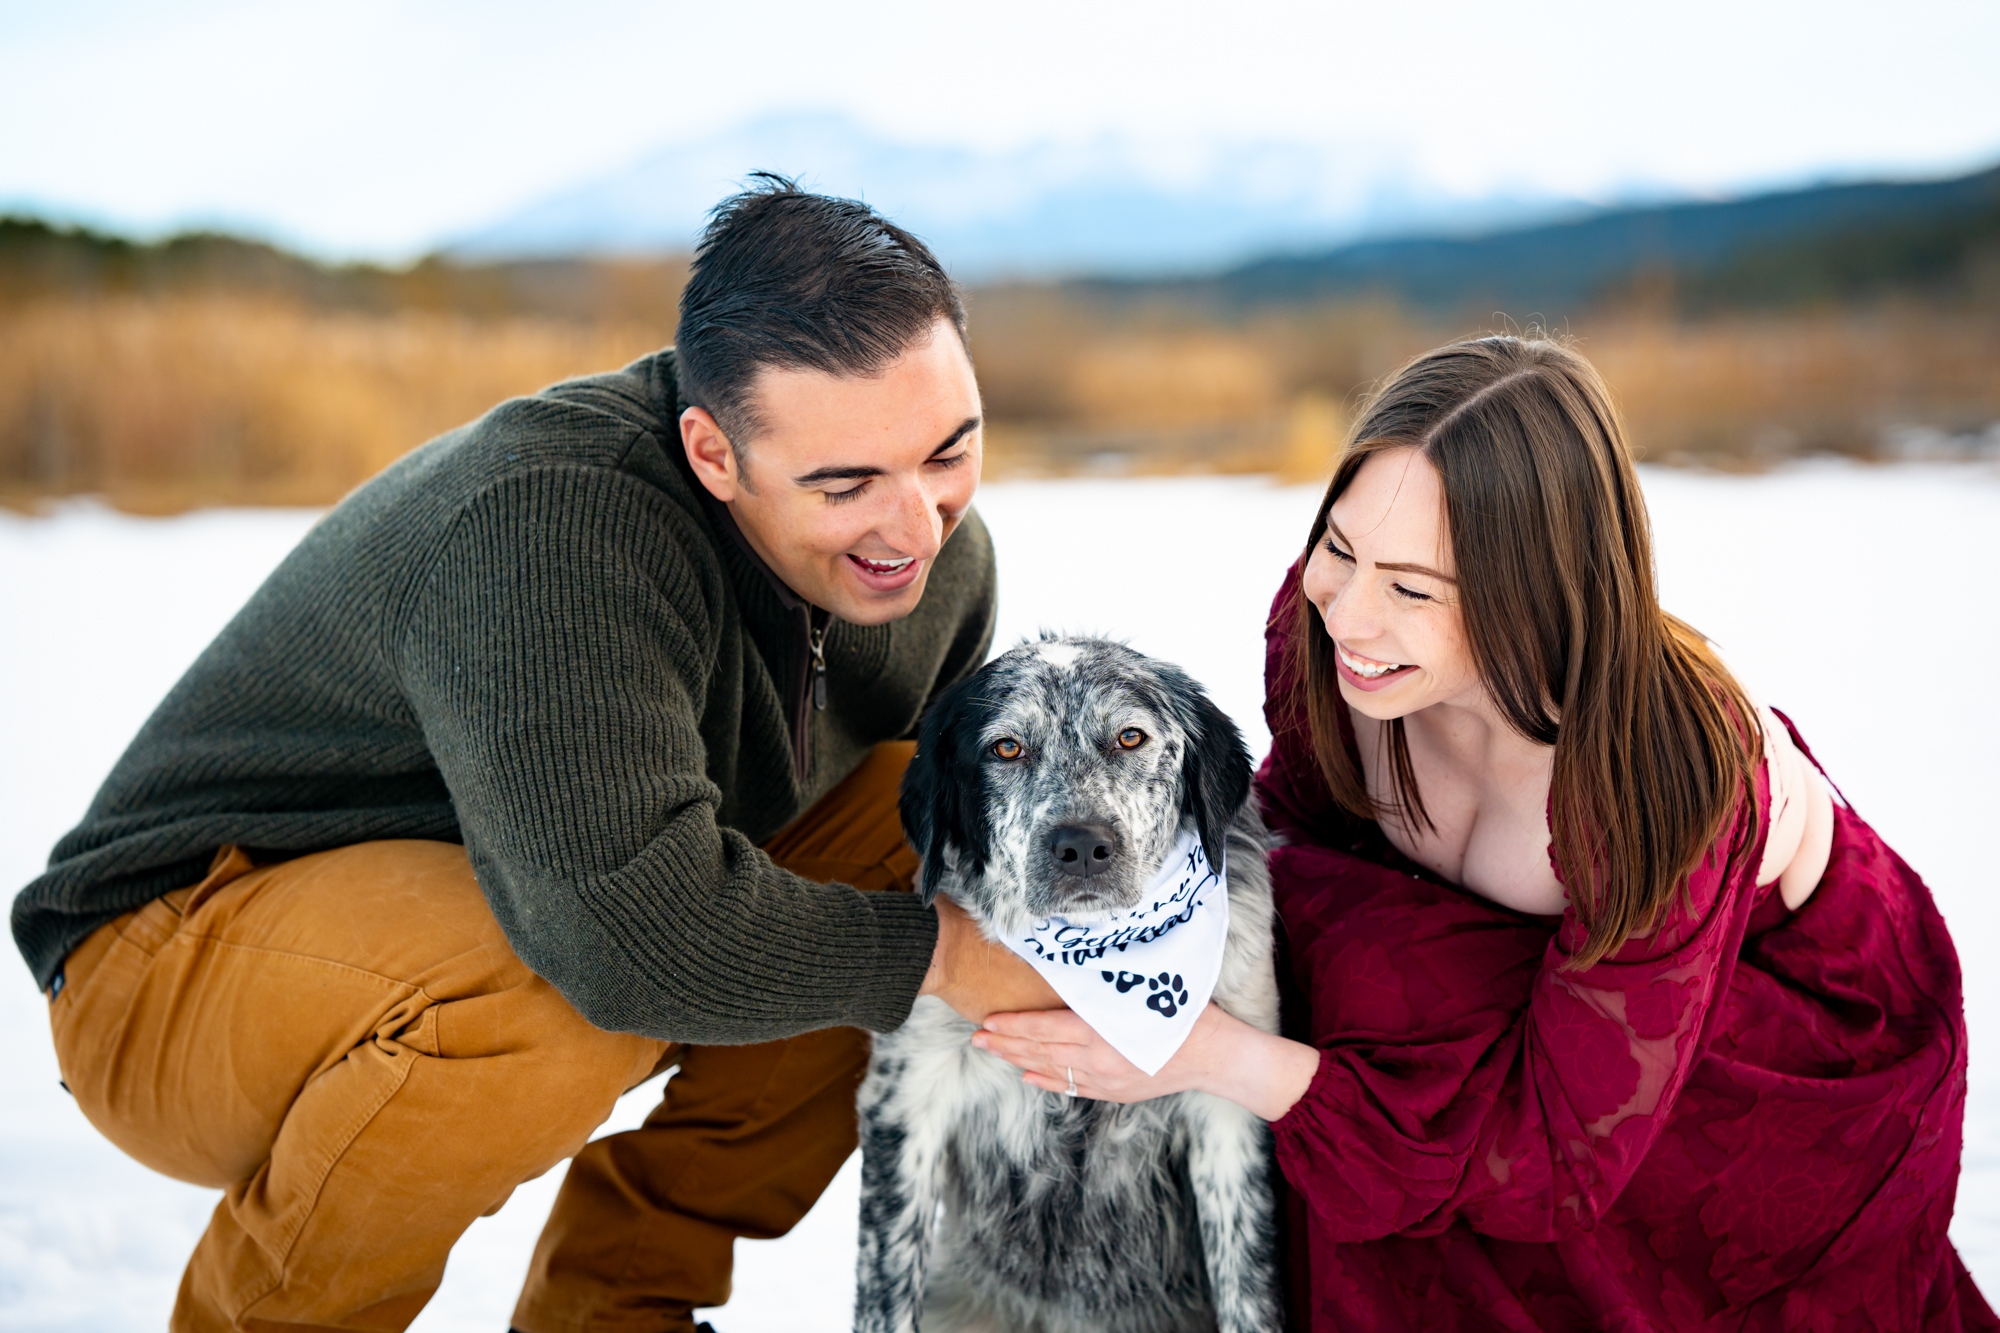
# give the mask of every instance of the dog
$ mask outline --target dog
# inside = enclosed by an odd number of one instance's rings
[[[1269,1129],[1257,1115],[1225,1099],[1193,1091],[1126,1105],[1055,1095],[1024,1083],[1017,1069],[968,1043],[976,1027],[934,997],[922,998],[899,1030],[877,1038],[858,1099],[863,1163],[856,1330],[866,1333],[1188,1333],[1267,1333],[1280,1327]],[[1265,863],[1268,837],[1249,797],[1250,762],[1238,729],[1185,673],[1111,641],[1047,637],[1012,649],[942,695],[926,715],[900,794],[904,832],[922,859],[920,890],[926,902],[942,891],[964,907],[991,939],[1057,913],[1075,922],[1130,909],[1185,829],[1199,835],[1210,864],[1226,868],[1229,925],[1214,1000],[1235,1017],[1271,1033],[1278,1029],[1272,903]],[[1084,830],[1088,874],[1078,866],[1078,830]]]

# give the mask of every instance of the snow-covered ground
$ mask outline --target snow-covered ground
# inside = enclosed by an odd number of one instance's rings
[[[2000,974],[1985,951],[2000,946],[2000,895],[1982,837],[2000,797],[2000,699],[1991,678],[2000,654],[2000,470],[1966,465],[1849,466],[1812,464],[1749,479],[1648,471],[1666,604],[1715,639],[1753,691],[1791,713],[1851,800],[1932,883],[1966,963],[1974,1083],[1955,1240],[1989,1294],[2000,1294],[2000,1056]],[[305,511],[227,511],[148,521],[78,503],[41,519],[0,516],[0,888],[29,880],[145,715],[188,662],[315,518]],[[1246,479],[1018,482],[985,487],[980,503],[1001,552],[1001,646],[1043,626],[1112,634],[1184,665],[1208,685],[1261,753],[1261,623],[1271,592],[1303,542],[1317,494]],[[42,1000],[21,968],[0,968],[0,1329],[117,1331],[163,1326],[183,1261],[217,1196],[149,1174],[97,1137],[57,1085]],[[813,1333],[847,1328],[856,1197],[855,1162],[791,1237],[739,1245],[736,1298],[713,1317],[724,1333]],[[443,1289],[415,1326],[426,1333],[503,1330],[529,1252],[556,1185],[556,1172],[519,1190],[502,1213],[476,1223],[454,1253]],[[604,1132],[635,1125],[658,1093],[655,1083],[624,1099]]]

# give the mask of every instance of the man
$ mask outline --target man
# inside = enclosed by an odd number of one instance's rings
[[[895,790],[924,704],[985,658],[996,599],[991,545],[970,504],[980,471],[980,405],[956,289],[922,243],[864,208],[770,179],[717,209],[684,295],[677,348],[504,405],[420,449],[347,498],[307,536],[163,702],[12,914],[16,938],[47,994],[64,1081],[94,1125],[140,1162],[226,1193],[186,1270],[174,1329],[402,1329],[436,1289],[451,1243],[518,1184],[576,1153],[514,1316],[522,1333],[692,1328],[691,1310],[726,1300],[733,1237],[783,1234],[849,1154],[867,1030],[894,1029],[924,992],[975,1015],[1047,999],[1024,967],[905,892],[916,866],[895,818]],[[583,1145],[622,1092],[672,1064],[680,1068],[644,1129]]]

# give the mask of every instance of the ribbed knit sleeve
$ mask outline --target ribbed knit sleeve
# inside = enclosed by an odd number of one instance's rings
[[[599,1027],[700,1044],[757,1042],[837,1024],[890,1030],[906,1018],[934,948],[936,919],[911,896],[813,883],[778,868],[742,834],[717,823],[721,791],[706,775],[699,717],[724,627],[725,592],[713,559],[692,559],[693,521],[644,484],[611,468],[553,467],[507,476],[467,503],[400,619],[393,648],[406,690],[455,805],[471,862],[491,907],[519,956]]]

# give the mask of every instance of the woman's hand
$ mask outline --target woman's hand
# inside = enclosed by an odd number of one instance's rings
[[[1267,1034],[1235,1018],[1211,1002],[1198,1018],[1185,1043],[1158,1073],[1147,1077],[1070,1010],[992,1014],[971,1042],[1024,1070],[1024,1082],[1051,1092],[1066,1093],[1073,1077],[1077,1096],[1125,1104],[1182,1091],[1202,1090],[1234,1101],[1269,1121],[1282,1117],[1306,1090],[1318,1068],[1319,1052],[1313,1047]]]

